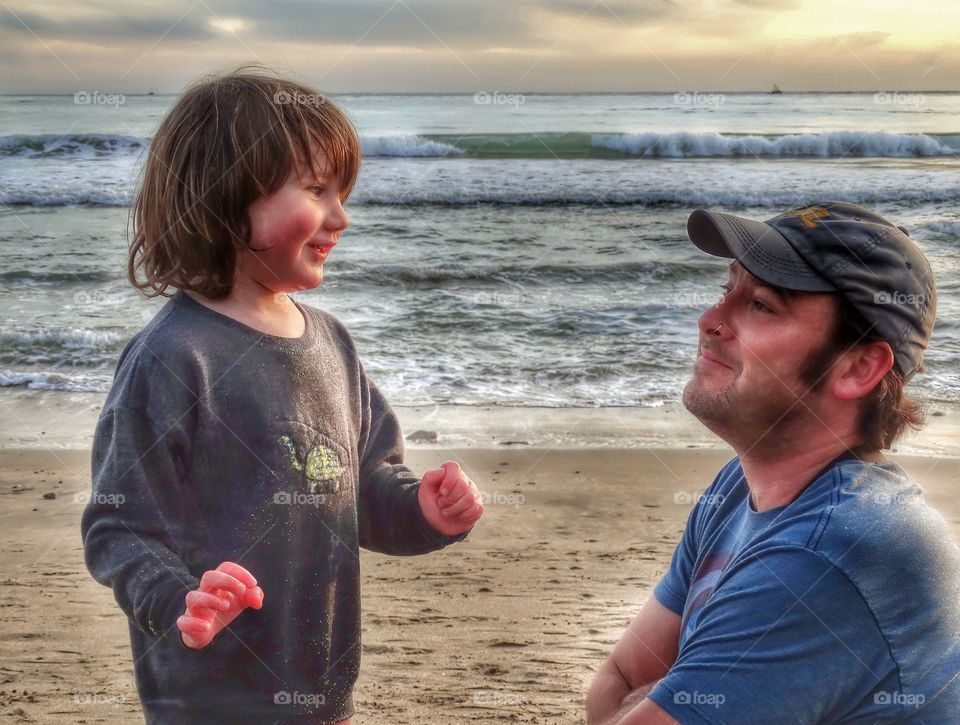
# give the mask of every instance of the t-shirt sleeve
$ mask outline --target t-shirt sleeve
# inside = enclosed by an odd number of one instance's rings
[[[400,425],[393,410],[375,384],[366,377],[361,368],[361,384],[363,415],[360,449],[360,475],[358,501],[358,518],[360,543],[363,547],[382,553],[398,555],[411,555],[430,552],[465,538],[466,534],[455,537],[448,537],[435,531],[426,520],[420,508],[418,497],[419,478],[403,464],[404,446]]]
[[[697,626],[685,642],[673,667],[648,696],[681,723],[804,723],[840,721],[861,703],[872,702],[872,693],[893,668],[886,642],[861,594],[840,570],[816,552],[801,547],[785,546],[756,554],[728,570],[698,615]]]
[[[710,505],[719,490],[726,491],[730,486],[731,478],[738,470],[737,459],[733,459],[724,466],[704,493],[699,496],[690,513],[680,541],[674,551],[669,568],[654,589],[654,595],[661,604],[678,615],[682,616],[697,559],[698,549],[698,539],[704,523],[705,507],[716,508]],[[692,495],[686,492],[678,492],[675,497],[686,496],[692,499]]]
[[[669,568],[654,588],[654,594],[656,598],[663,606],[677,614],[682,616],[696,558],[695,533],[693,524],[694,516],[692,511],[680,541],[675,548]]]

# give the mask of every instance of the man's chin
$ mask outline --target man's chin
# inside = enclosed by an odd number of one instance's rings
[[[682,402],[685,408],[704,425],[719,435],[717,428],[722,428],[732,419],[732,411],[729,399],[720,391],[704,391],[695,376],[686,385],[682,394]]]

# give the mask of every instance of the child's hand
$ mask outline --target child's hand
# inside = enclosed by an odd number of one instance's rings
[[[247,607],[261,609],[264,595],[252,574],[240,565],[230,562],[223,562],[214,570],[208,570],[201,576],[199,589],[188,592],[185,599],[186,612],[176,620],[183,641],[188,647],[199,649],[206,647],[214,637]]]
[[[470,529],[481,516],[484,511],[480,492],[476,486],[463,472],[457,462],[447,461],[441,468],[427,471],[421,479],[418,495],[421,510],[430,526],[436,531],[447,536],[456,536]]]

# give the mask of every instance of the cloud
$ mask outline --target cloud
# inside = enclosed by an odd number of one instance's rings
[[[28,11],[10,10],[8,5],[0,10],[0,23],[6,34],[33,41],[37,38],[44,42],[57,41],[88,43],[117,43],[117,41],[144,40],[154,41],[161,37],[173,41],[185,41],[208,40],[216,36],[204,18],[187,16],[177,21],[177,16],[154,14],[149,16],[135,15],[124,15],[116,11],[107,12],[97,10],[82,12],[71,17],[57,16]]]
[[[483,3],[440,0],[332,0],[321,4],[311,0],[290,0],[279,5],[258,0],[208,0],[191,7],[184,13],[154,1],[128,5],[103,5],[87,1],[69,14],[62,9],[44,11],[37,6],[22,10],[0,12],[0,21],[12,34],[23,39],[37,36],[45,42],[54,40],[110,45],[129,42],[207,41],[229,36],[229,28],[236,27],[239,39],[273,42],[359,46],[414,47],[450,46],[461,52],[491,47],[534,48],[553,42],[551,20],[570,22],[583,16],[583,24],[597,23],[636,26],[676,14],[679,7],[671,0],[649,0],[639,3],[620,0],[562,0],[550,4],[531,0],[489,0]]]
[[[611,22],[621,26],[636,26],[651,23],[678,14],[681,6],[673,0],[644,0],[640,2],[626,2],[622,0],[558,0],[549,4],[541,3],[527,3],[527,5],[534,6],[546,13],[568,16],[574,19],[581,18],[604,22]]]
[[[379,46],[402,47],[432,47],[445,44],[458,50],[479,49],[490,46],[525,46],[533,29],[524,4],[500,0],[483,3],[456,3],[444,0],[382,2],[370,0],[334,0],[321,4],[300,0],[284,3],[282,14],[273,6],[260,0],[241,0],[226,2],[208,2],[214,13],[248,22],[257,39],[305,43],[345,44],[362,47]]]
[[[853,16],[813,23],[803,18],[823,16],[825,7],[809,5],[822,0],[803,0],[804,13],[794,13],[801,0],[704,0],[697,4],[662,0],[324,0],[274,0],[206,0],[174,6],[155,0],[64,0],[53,8],[26,0],[5,0],[0,5],[0,64],[7,89],[69,89],[81,78],[89,87],[176,91],[196,75],[256,59],[313,80],[332,90],[475,90],[482,88],[569,90],[633,89],[718,89],[768,88],[773,79],[785,88],[845,87],[908,87],[911,76],[928,88],[956,85],[947,71],[955,69],[958,50],[949,45],[943,23],[932,21],[906,37],[894,15],[875,21]],[[820,72],[839,63],[846,64],[841,75]],[[898,66],[910,68],[906,82],[899,82]],[[864,29],[871,32],[842,33],[838,30]]]
[[[845,48],[852,49],[871,48],[882,44],[890,37],[892,33],[876,31],[873,32],[848,33],[812,39],[809,47],[825,50]]]
[[[801,0],[731,0],[734,4],[760,10],[783,11],[800,9],[801,4]]]

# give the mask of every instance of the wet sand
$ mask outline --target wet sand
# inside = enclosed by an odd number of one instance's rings
[[[593,674],[666,567],[690,509],[689,499],[706,486],[731,453],[714,449],[557,449],[489,450],[474,448],[458,451],[418,449],[408,453],[408,463],[418,472],[449,457],[459,459],[488,495],[487,514],[467,542],[425,557],[395,558],[364,552],[364,650],[361,676],[356,689],[357,723],[568,723],[581,721],[583,695]],[[0,570],[0,720],[27,723],[143,723],[135,688],[125,620],[108,589],[91,580],[83,565],[78,521],[84,504],[73,497],[89,491],[87,450],[0,450],[0,536],[3,553]],[[955,458],[893,456],[926,490],[928,500],[944,514],[960,539],[960,469]]]

